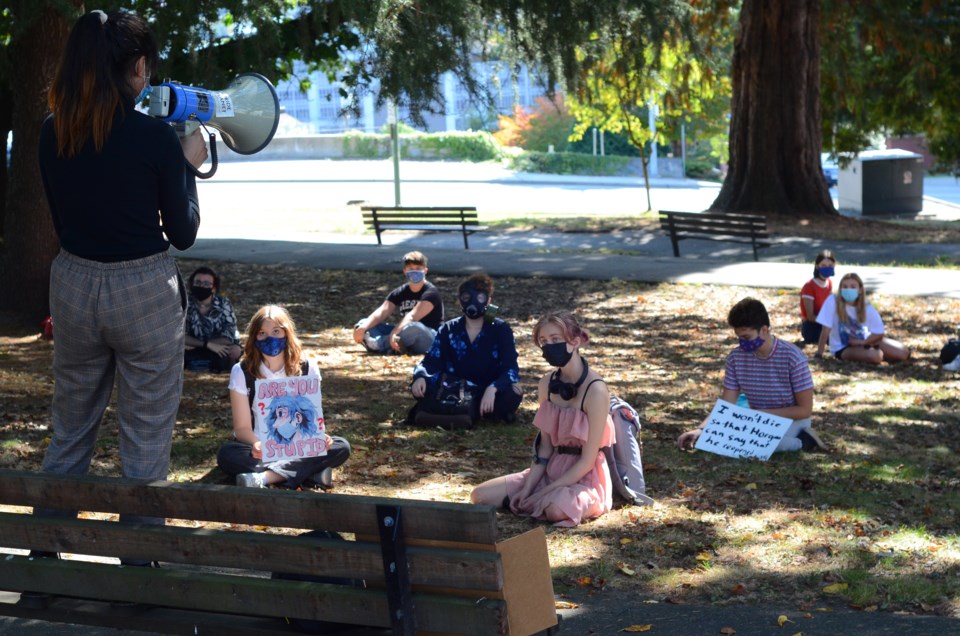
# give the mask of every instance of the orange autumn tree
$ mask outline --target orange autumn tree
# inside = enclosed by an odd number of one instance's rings
[[[493,136],[504,146],[522,147],[527,150],[545,152],[552,145],[556,151],[564,151],[568,149],[570,136],[576,121],[570,113],[562,94],[558,93],[551,99],[545,96],[535,98],[536,106],[529,114],[521,105],[515,105],[512,116],[502,115],[498,117],[499,129]]]

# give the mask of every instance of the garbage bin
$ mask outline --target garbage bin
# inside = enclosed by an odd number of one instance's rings
[[[900,149],[863,151],[844,168],[840,169],[838,183],[838,203],[841,211],[859,213],[863,215],[877,215],[914,213],[922,211],[923,181],[923,155]]]

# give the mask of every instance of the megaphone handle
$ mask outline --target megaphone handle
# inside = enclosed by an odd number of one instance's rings
[[[187,161],[187,166],[195,176],[201,179],[209,179],[214,175],[218,167],[218,156],[217,152],[216,139],[214,133],[208,133],[209,137],[209,141],[211,164],[211,168],[205,173],[201,171],[190,163]]]

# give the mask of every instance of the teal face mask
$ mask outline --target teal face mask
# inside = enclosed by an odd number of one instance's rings
[[[852,303],[856,301],[859,295],[859,290],[854,288],[844,288],[840,290],[840,294],[844,301]]]

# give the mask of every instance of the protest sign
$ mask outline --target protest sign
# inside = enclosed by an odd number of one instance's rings
[[[706,424],[695,446],[696,449],[731,457],[755,458],[766,461],[771,456],[793,420],[738,406],[719,399],[707,419]]]
[[[321,403],[320,378],[308,375],[277,379],[256,379],[255,386],[254,412],[257,436],[261,443],[262,462],[269,463],[277,461],[326,455],[326,434]]]

